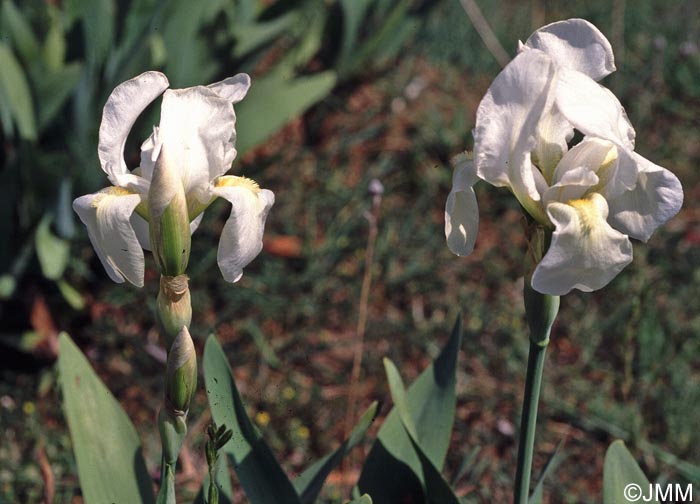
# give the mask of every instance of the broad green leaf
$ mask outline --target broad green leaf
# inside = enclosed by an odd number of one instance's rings
[[[233,49],[233,54],[234,58],[240,58],[268,43],[289,30],[293,23],[299,19],[295,12],[290,12],[268,21],[245,24],[235,24],[232,28],[236,42]]]
[[[392,398],[394,402],[394,408],[398,413],[404,428],[420,461],[425,485],[425,494],[426,504],[459,504],[459,501],[438,470],[426,455],[424,450],[417,441],[417,431],[409,407],[403,382],[395,365],[386,357],[384,363]]]
[[[343,10],[343,25],[342,38],[339,59],[339,64],[342,66],[347,58],[351,55],[355,47],[356,39],[366,13],[373,0],[339,0]]]
[[[16,287],[16,280],[12,275],[8,274],[3,274],[0,278],[0,299],[3,300],[9,299],[15,291]]]
[[[36,94],[39,106],[38,109],[38,127],[40,131],[49,125],[76,87],[81,76],[82,66],[80,63],[74,62],[60,68],[52,72],[45,72],[40,75],[32,73]]]
[[[365,412],[347,440],[337,449],[333,453],[329,454],[306,469],[294,482],[294,486],[301,499],[302,504],[312,504],[318,496],[327,477],[334,468],[337,467],[350,450],[362,441],[367,431],[376,417],[378,405],[375,401]]]
[[[97,67],[103,63],[112,46],[114,39],[114,33],[116,18],[116,6],[114,0],[67,0],[64,5],[69,16],[80,18],[82,22],[88,66],[94,71]]]
[[[57,285],[63,297],[66,301],[73,309],[78,310],[82,310],[85,306],[85,300],[81,293],[77,290],[71,285],[62,278],[57,281]]]
[[[212,334],[206,341],[203,362],[205,386],[213,419],[217,425],[224,425],[233,431],[233,438],[223,447],[223,451],[230,456],[239,480],[250,502],[256,504],[301,503],[292,485],[259,432],[252,423],[248,416],[234,381],[232,373],[222,348]]]
[[[13,117],[21,138],[28,140],[36,140],[36,127],[34,111],[31,95],[24,71],[17,61],[11,50],[4,44],[0,43],[0,101],[3,105],[3,109],[7,108]],[[6,118],[7,114],[3,112],[3,127],[7,129]],[[12,130],[5,130],[6,135],[12,135]]]
[[[457,358],[461,341],[461,319],[458,317],[450,338],[436,360],[418,378],[409,388],[406,394],[407,407],[416,432],[416,441],[424,452],[426,459],[439,471],[442,467],[449,445],[456,405],[455,387]],[[426,482],[423,469],[423,463],[403,425],[395,406],[387,417],[379,431],[377,439],[365,463],[358,485],[361,491],[370,494],[379,502],[400,502],[405,498],[412,498],[423,493]]]
[[[168,3],[160,0],[132,0],[124,15],[123,24],[118,45],[110,52],[105,69],[106,79],[110,86],[114,86],[131,78],[141,72],[146,68],[162,67],[165,61],[165,50],[163,47],[163,55],[157,54],[160,59],[153,59],[153,45],[159,43],[152,40],[158,40],[162,45],[161,27],[164,23],[164,12]]]
[[[218,458],[216,466],[215,478],[216,482],[219,487],[219,504],[229,504],[233,503],[233,490],[231,482],[231,477],[226,456],[222,456]],[[208,473],[202,482],[202,486],[193,504],[210,504],[206,502],[205,496],[208,492],[210,480]]]
[[[62,16],[60,11],[53,6],[49,6],[48,12],[50,19],[50,26],[44,40],[42,51],[43,55],[43,61],[46,67],[50,72],[60,70],[64,63],[66,50],[66,37],[62,23]]]
[[[68,263],[70,255],[70,247],[69,242],[58,237],[53,234],[50,228],[52,220],[51,216],[47,214],[41,220],[37,228],[35,236],[35,243],[37,255],[43,274],[46,278],[53,280],[59,279],[63,274]]]
[[[330,70],[311,76],[298,78],[290,80],[278,74],[271,74],[254,81],[246,98],[235,106],[237,118],[237,150],[242,154],[263,142],[293,118],[301,114],[313,105],[327,96],[336,84],[336,74]]]
[[[154,504],[152,482],[143,459],[137,433],[125,412],[94,372],[86,358],[67,334],[63,333],[59,337],[59,356],[58,360],[59,380],[63,397],[63,407],[71,436],[84,502],[88,504],[121,503],[140,504]]]
[[[638,501],[642,495],[648,496],[650,483],[627,448],[622,440],[617,440],[610,445],[605,456],[603,474],[603,504],[627,504],[634,501],[635,497]],[[657,500],[648,501],[643,502],[651,502],[659,504]]]
[[[338,74],[344,76],[354,73],[364,66],[369,58],[375,63],[380,60],[393,56],[399,49],[409,34],[417,31],[416,21],[408,14],[412,4],[412,0],[400,0],[395,4],[390,12],[383,17],[383,22],[377,29],[373,31],[370,37],[356,48],[343,62]]]
[[[11,36],[13,44],[22,60],[27,64],[32,63],[36,58],[39,52],[39,43],[31,27],[20,10],[14,4],[11,0],[4,0],[2,6],[2,24],[0,28]]]
[[[322,45],[324,32],[328,15],[328,8],[319,2],[312,1],[304,3],[300,11],[300,21],[298,22],[299,36],[298,41],[293,48],[286,52],[278,63],[278,67],[280,70],[284,68],[291,73],[295,69],[303,69],[307,64],[318,52]]]
[[[365,494],[360,497],[348,502],[348,504],[372,504],[372,500],[370,496],[366,494]]]
[[[189,0],[176,0],[168,2],[168,11],[163,18],[165,26],[162,32],[165,45],[168,51],[165,72],[173,88],[180,88],[210,82],[220,68],[220,63],[206,38],[200,35],[206,30],[206,20],[211,11],[210,2],[193,2]]]

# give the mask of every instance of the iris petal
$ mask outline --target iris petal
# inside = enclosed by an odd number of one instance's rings
[[[243,269],[262,251],[262,242],[264,227],[267,215],[274,202],[274,195],[271,191],[246,184],[239,185],[216,185],[211,192],[217,196],[224,198],[232,204],[231,213],[223,229],[218,247],[217,260],[224,279],[229,282],[237,282],[242,275]]]
[[[448,246],[453,253],[460,256],[467,256],[473,251],[478,230],[479,217],[478,206],[473,186],[478,180],[474,169],[472,160],[465,159],[456,164],[453,176],[453,184],[446,203],[445,216],[445,233]]]
[[[547,214],[555,226],[551,244],[547,252],[534,271],[532,279],[532,287],[539,292],[554,295],[563,295],[575,288],[587,292],[599,289],[606,285],[628,264],[632,261],[632,246],[627,236],[612,228],[607,222],[608,208],[606,200],[600,194],[594,193],[584,200],[574,200],[568,204],[555,202],[547,206]]]
[[[683,203],[683,191],[679,180],[673,173],[649,161],[636,153],[632,153],[632,160],[638,164],[639,175],[634,188],[614,198],[609,198],[610,211],[611,215],[610,219],[614,226],[632,237],[646,242],[656,229],[678,213]]]
[[[102,168],[114,185],[125,187],[139,183],[138,177],[130,174],[124,160],[124,147],[129,133],[136,120],[146,107],[168,87],[169,83],[164,74],[150,71],[144,73],[117,86],[111,94],[105,105],[99,132],[98,154]]]
[[[585,74],[596,81],[615,71],[614,57],[611,45],[605,36],[591,23],[583,19],[574,19],[556,22],[540,28],[529,37],[525,44],[526,47],[538,49],[546,53],[554,60],[558,66],[570,68]]]
[[[94,194],[87,195],[77,198],[73,203],[73,208],[87,228],[90,240],[108,274],[113,281],[120,283],[126,280],[138,287],[142,287],[144,282],[144,257],[142,247],[131,223],[131,219],[135,209],[143,199],[140,194],[131,194],[119,187],[111,187]]]
[[[188,198],[192,196],[204,201],[211,181],[228,170],[235,154],[233,131],[235,127],[235,116],[231,103],[206,87],[198,86],[180,90],[169,90],[164,93],[160,124],[155,144],[166,144],[175,169],[182,180]]]

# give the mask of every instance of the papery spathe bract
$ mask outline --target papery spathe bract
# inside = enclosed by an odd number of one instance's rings
[[[233,207],[219,244],[218,262],[225,279],[232,282],[239,279],[243,269],[262,249],[262,235],[267,214],[274,201],[273,193],[242,177],[224,176],[236,156],[236,117],[232,105],[244,98],[250,86],[250,78],[244,73],[214,84],[170,91],[167,78],[160,72],[147,72],[117,86],[111,94],[104,108],[99,134],[98,153],[101,165],[113,186],[94,194],[83,196],[74,201],[73,207],[87,227],[91,241],[110,278],[117,282],[128,281],[137,286],[143,286],[144,262],[143,249],[151,250],[148,226],[152,211],[165,211],[172,199],[166,193],[176,179],[185,197],[191,234],[197,228],[203,212],[218,196],[232,202]],[[124,160],[124,146],[128,135],[137,118],[150,103],[162,93],[163,97],[160,123],[141,147],[141,166],[130,172]],[[157,160],[167,159],[170,176],[163,192],[149,193]]]
[[[477,177],[499,187],[509,188],[532,218],[552,233],[551,244],[532,275],[532,287],[543,294],[562,295],[573,289],[592,291],[607,285],[633,258],[630,237],[646,241],[655,229],[679,212],[683,198],[680,182],[671,172],[650,162],[634,151],[635,133],[621,104],[611,92],[595,82],[615,69],[612,51],[608,40],[586,20],[574,19],[548,25],[535,32],[520,48],[520,52],[495,79],[479,106],[474,134],[474,169]],[[446,211],[449,247],[455,252],[454,221],[460,221],[462,229],[475,229],[479,219],[473,201],[456,207],[454,194],[468,195],[470,189],[456,173]],[[583,141],[570,149],[569,144],[576,130],[583,134]],[[461,250],[469,250],[469,242],[463,240]]]

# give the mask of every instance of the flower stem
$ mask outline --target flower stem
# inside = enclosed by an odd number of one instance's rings
[[[514,504],[527,504],[529,499],[529,490],[533,457],[538,405],[543,373],[547,342],[542,345],[530,340],[530,345],[522,415],[515,481]]]
[[[530,329],[530,342],[527,371],[524,395],[515,481],[514,504],[528,504],[529,495],[538,408],[546,351],[549,341],[550,332],[559,308],[559,297],[540,293],[531,288],[529,279],[525,282],[524,297],[527,321]]]

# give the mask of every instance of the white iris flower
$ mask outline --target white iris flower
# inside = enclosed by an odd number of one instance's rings
[[[683,199],[682,187],[676,176],[634,152],[635,133],[619,101],[610,91],[596,82],[615,70],[612,49],[609,42],[595,26],[582,19],[573,19],[547,25],[534,33],[520,48],[520,52],[494,80],[478,107],[474,137],[474,159],[457,162],[452,187],[446,206],[446,235],[449,248],[458,255],[467,255],[473,250],[478,226],[478,214],[472,186],[479,178],[495,186],[509,188],[530,215],[553,233],[550,247],[533,273],[532,287],[543,294],[562,295],[573,289],[592,291],[607,285],[632,259],[631,238],[647,241],[655,229],[679,212]],[[576,129],[584,139],[574,147],[568,148]]]
[[[144,282],[144,249],[151,250],[148,228],[149,213],[148,196],[155,164],[160,156],[167,160],[169,170],[182,185],[186,198],[191,233],[198,227],[203,211],[219,196],[231,202],[232,210],[223,230],[218,249],[218,264],[225,279],[233,283],[241,277],[243,268],[258,255],[262,248],[262,235],[267,214],[274,201],[274,194],[247,178],[225,175],[237,155],[234,104],[242,100],[250,87],[250,77],[243,73],[214,84],[175,90],[170,88],[165,74],[150,71],[142,74],[116,87],[105,104],[99,135],[98,153],[102,169],[113,185],[96,193],[77,198],[72,206],[87,227],[90,239],[110,278],[116,282],[128,281],[141,288]],[[124,160],[124,145],[133,124],[146,107],[163,93],[160,124],[142,145],[140,167],[130,171]]]

